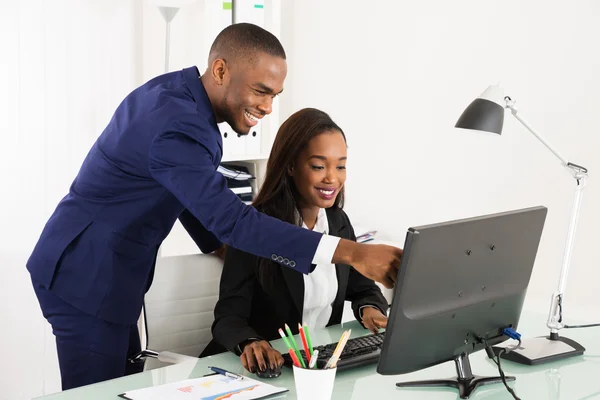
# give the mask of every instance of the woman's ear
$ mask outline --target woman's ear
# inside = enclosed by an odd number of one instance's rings
[[[287,172],[289,176],[292,176],[294,171],[294,166],[293,164],[289,166]]]

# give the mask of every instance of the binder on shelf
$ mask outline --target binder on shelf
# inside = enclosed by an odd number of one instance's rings
[[[234,160],[237,158],[258,157],[261,153],[261,145],[262,137],[261,130],[262,122],[260,122],[250,130],[247,135],[241,135],[236,133],[226,122],[218,124],[221,133],[223,145],[223,158],[226,160]]]
[[[236,157],[245,156],[246,154],[246,149],[247,135],[239,135],[232,129],[230,125],[225,122],[218,124],[219,129],[221,133],[223,145],[223,159],[235,159]]]
[[[257,156],[261,154],[261,143],[262,137],[261,133],[262,129],[262,121],[252,128],[246,138],[245,154],[249,156]]]

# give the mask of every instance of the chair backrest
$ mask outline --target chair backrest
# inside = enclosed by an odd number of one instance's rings
[[[144,301],[145,322],[147,338],[147,348],[158,352],[167,351],[197,357],[212,339],[211,326],[214,320],[214,308],[218,299],[219,286],[223,263],[218,257],[208,254],[194,254],[189,255],[161,257],[157,259],[152,286],[146,294]],[[154,359],[147,359],[145,365],[146,370],[165,365]]]

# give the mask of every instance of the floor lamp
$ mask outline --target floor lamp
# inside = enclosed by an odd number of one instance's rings
[[[198,0],[156,0],[155,3],[164,20],[166,25],[165,36],[165,42],[164,71],[165,73],[169,72],[170,43],[170,31],[171,23],[174,18],[177,14],[181,7],[192,3]]]
[[[515,106],[515,102],[509,97],[504,95],[502,88],[498,86],[491,86],[466,108],[454,127],[484,131],[501,134],[503,128],[505,109],[510,110],[512,115],[549,150],[553,153],[572,176],[576,184],[575,197],[572,209],[569,227],[567,234],[560,276],[557,291],[553,293],[547,322],[547,326],[550,330],[549,336],[523,339],[521,348],[512,351],[502,357],[523,364],[534,365],[583,354],[586,349],[578,343],[559,335],[559,329],[568,328],[596,326],[597,324],[573,326],[563,324],[562,303],[572,256],[572,252],[582,197],[588,175],[588,170],[580,165],[568,161],[559,153],[538,133],[520,117]],[[494,349],[497,355],[499,349]]]

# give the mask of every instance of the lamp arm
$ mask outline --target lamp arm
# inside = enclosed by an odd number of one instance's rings
[[[538,133],[525,121],[521,117],[518,113],[518,110],[514,106],[514,102],[509,98],[511,97],[506,97],[506,107],[510,110],[512,115],[531,133],[549,150],[560,160],[563,166],[567,167],[569,163],[560,153],[556,150]]]
[[[564,167],[568,169],[571,174],[575,179],[577,184],[565,245],[560,276],[557,291],[552,294],[551,303],[547,324],[551,331],[551,336],[558,337],[558,330],[564,328],[562,317],[562,303],[572,256],[575,234],[579,217],[580,207],[588,175],[588,170],[582,166],[569,162],[559,153],[528,124],[519,116],[517,110],[514,106],[514,102],[507,96],[505,98],[506,104],[506,108],[510,109],[512,115],[524,126],[548,149],[560,160]]]
[[[562,316],[562,303],[572,256],[572,252],[574,243],[574,239],[578,221],[581,202],[586,184],[587,177],[587,173],[581,173],[577,180],[578,184],[576,189],[574,202],[573,203],[567,236],[565,246],[560,276],[557,291],[553,293],[551,301],[550,311],[547,323],[547,325],[551,330],[551,334],[555,334],[564,327]]]

